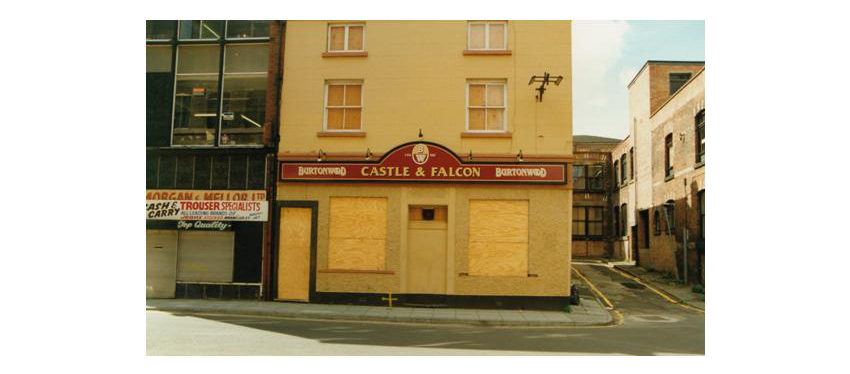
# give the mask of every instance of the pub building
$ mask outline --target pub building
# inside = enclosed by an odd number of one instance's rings
[[[271,248],[272,230],[269,207],[274,188],[276,141],[278,114],[281,38],[285,24],[281,21],[182,20],[178,21],[147,21],[146,111],[146,297],[154,298],[262,299],[267,290],[262,279],[269,277],[267,261]]]
[[[277,188],[271,215],[276,227],[272,255],[270,300],[330,303],[385,305],[390,297],[399,305],[560,309],[569,303],[571,275],[572,151],[570,21],[288,21],[285,39],[287,51],[284,67],[278,157]]]

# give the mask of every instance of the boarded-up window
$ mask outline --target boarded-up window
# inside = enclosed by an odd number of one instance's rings
[[[362,108],[361,97],[362,87],[361,83],[328,83],[326,87],[326,93],[325,116],[326,122],[325,129],[331,131],[340,131],[349,130],[356,131],[361,129],[361,114]]]
[[[362,51],[364,50],[364,31],[365,25],[361,24],[349,25],[335,25],[329,25],[328,40],[328,51],[333,52]]]
[[[362,270],[385,270],[385,253],[387,222],[387,198],[349,197],[331,197],[330,202],[330,223],[328,268],[333,269]]]
[[[471,50],[505,50],[507,47],[507,22],[470,22],[468,25],[468,48]]]
[[[529,204],[527,200],[470,200],[469,246],[469,275],[504,275],[527,276],[528,270],[528,214]]]
[[[468,85],[468,97],[467,104],[468,108],[467,131],[492,131],[501,132],[506,131],[505,110],[506,112],[506,91],[504,82],[470,82]]]

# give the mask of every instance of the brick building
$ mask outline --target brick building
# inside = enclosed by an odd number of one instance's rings
[[[573,152],[575,159],[573,170],[574,189],[573,194],[573,234],[572,238],[573,258],[590,258],[623,259],[625,253],[615,246],[615,223],[613,216],[612,192],[616,189],[612,159],[612,150],[622,141],[618,139],[584,135],[574,135],[573,140]]]
[[[704,62],[664,61],[648,61],[629,85],[630,119],[630,135],[613,150],[614,162],[620,161],[615,178],[619,187],[612,198],[620,206],[613,214],[619,218],[620,241],[623,248],[630,248],[634,259],[640,266],[670,273],[681,279],[687,274],[688,281],[704,283],[705,197],[705,75]],[[686,240],[688,251],[683,250]],[[689,265],[685,269],[685,257]]]

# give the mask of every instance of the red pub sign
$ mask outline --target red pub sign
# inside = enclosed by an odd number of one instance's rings
[[[317,162],[281,161],[281,181],[305,181],[332,182],[341,181],[364,182],[442,182],[487,183],[550,184],[567,184],[567,163],[532,163],[518,162],[514,163],[464,162],[451,151],[440,145],[428,142],[415,142],[401,145],[390,151],[379,160],[372,162],[337,162],[333,163]]]

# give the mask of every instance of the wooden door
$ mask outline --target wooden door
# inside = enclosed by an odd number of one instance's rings
[[[173,230],[146,230],[146,298],[174,298],[175,296],[177,265],[177,231]]]
[[[408,245],[407,268],[408,280],[407,293],[414,294],[446,294],[447,250],[447,234],[446,207],[411,207],[409,216],[407,241]]]
[[[283,207],[280,212],[279,229],[280,237],[279,242],[278,261],[277,292],[276,299],[283,300],[309,301],[311,238],[312,209],[304,207]]]

